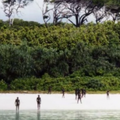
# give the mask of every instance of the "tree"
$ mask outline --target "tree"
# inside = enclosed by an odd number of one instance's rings
[[[48,22],[50,21],[51,17],[50,13],[53,9],[54,8],[50,8],[48,7],[50,3],[50,1],[45,1],[47,0],[43,1],[42,14],[43,20],[45,24],[46,27],[48,27]],[[40,9],[41,9],[41,8],[40,7]]]
[[[105,7],[102,7],[101,9],[97,11],[95,9],[93,13],[93,14],[95,18],[96,23],[101,22],[104,18],[108,19],[108,14],[106,14],[105,9],[106,11]]]
[[[115,21],[120,20],[120,1],[118,0],[106,0],[104,3],[104,11],[102,15],[103,16],[112,17],[112,20]]]
[[[19,9],[22,8],[23,8],[29,4],[29,2],[34,1],[32,0],[2,0],[3,7],[5,15],[7,16],[9,21],[9,25],[12,25],[13,24],[13,20],[15,20],[11,17],[13,16],[17,13],[18,14],[19,13]]]
[[[57,3],[49,0],[44,0],[43,9],[42,7],[42,12],[43,20],[47,28],[48,26],[47,25],[50,20],[53,19],[53,24],[57,25],[59,23],[62,21],[63,17],[62,13],[64,13],[65,6],[64,8],[63,2],[61,2]],[[49,8],[49,5],[51,5],[53,6]],[[53,15],[53,17],[51,17],[51,12]]]
[[[113,21],[115,21],[120,20],[120,7],[118,6],[107,6],[106,9],[106,13],[110,16],[111,16]]]
[[[53,13],[53,22],[55,25],[62,21],[64,19],[66,19],[75,26],[78,27],[79,27],[86,22],[88,22],[88,17],[93,14],[95,18],[96,22],[97,23],[102,21],[103,19],[106,20],[111,17],[112,17],[114,21],[118,20],[120,19],[120,15],[119,13],[120,9],[120,5],[119,0],[87,0],[44,0],[45,2],[53,5],[53,8],[48,10],[47,8],[47,10],[44,15],[43,15],[45,19],[48,19],[48,17],[50,21],[51,18],[49,13],[52,9]],[[45,14],[49,14],[49,17],[48,15],[46,16]],[[47,7],[48,9],[48,5],[47,3]]]
[[[103,6],[104,4],[104,0],[99,1],[97,0],[53,0],[55,1],[50,1],[50,3],[54,4],[53,14],[53,18],[54,22],[52,23],[56,24],[60,21],[62,21],[62,19],[66,19],[75,26],[78,27],[82,26],[81,25],[87,21],[87,17],[93,13],[100,10]],[[70,19],[72,18],[76,18],[74,20]]]
[[[63,18],[63,13],[64,15],[67,14],[63,11],[67,8],[63,5],[65,4],[61,2],[59,3],[54,3],[54,7],[53,16],[53,22],[56,26],[59,22],[61,22]]]

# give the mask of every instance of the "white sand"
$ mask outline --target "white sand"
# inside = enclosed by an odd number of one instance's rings
[[[77,103],[77,100],[75,100],[75,95],[73,94],[65,94],[65,98],[62,98],[62,94],[40,94],[41,98],[41,110],[120,110],[120,94],[110,94],[110,98],[108,100],[106,94],[87,94],[86,97],[82,98],[82,105],[81,103]],[[0,94],[0,110],[15,110],[15,106],[14,102],[17,96],[18,97],[20,98],[20,110],[35,110],[37,109],[36,98],[39,95],[37,94]]]

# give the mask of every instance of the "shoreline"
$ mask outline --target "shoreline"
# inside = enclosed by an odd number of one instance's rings
[[[40,93],[41,101],[42,99],[40,109],[43,110],[120,110],[120,103],[119,105],[120,98],[120,94],[110,94],[110,95],[109,99],[106,95],[107,94],[87,94],[85,95],[87,96],[82,98],[82,102],[78,102],[76,98],[75,100],[75,95],[73,94],[65,94],[65,97],[62,96],[62,94],[44,94]],[[20,101],[20,110],[37,110],[37,106],[36,99],[39,93],[35,94],[24,94],[18,93],[14,94],[15,93],[11,94],[0,94],[0,110],[15,110],[15,106],[14,102],[17,97],[19,97]]]
[[[0,94],[8,94],[6,93],[11,94],[15,94],[13,93],[17,94],[21,93],[22,94],[38,94],[36,93],[41,94],[48,94],[48,91],[30,91],[26,90],[22,91],[18,90],[20,91],[15,91],[9,90],[11,91],[0,91]],[[87,94],[106,94],[106,91],[87,91]],[[118,91],[110,91],[110,94],[120,94],[120,90],[116,90]],[[62,94],[62,92],[60,91],[52,91],[51,94]],[[65,94],[73,94],[76,92],[74,91],[66,91]]]

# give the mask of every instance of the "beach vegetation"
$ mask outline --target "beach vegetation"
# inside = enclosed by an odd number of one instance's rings
[[[101,23],[97,24],[93,23],[84,24],[76,28],[73,24],[61,23],[57,26],[53,24],[48,24],[49,30],[45,25],[34,22],[30,22],[16,19],[14,21],[14,26],[9,27],[8,21],[0,21],[0,90],[31,90],[46,91],[50,85],[54,91],[60,91],[64,87],[68,91],[72,91],[76,88],[84,88],[89,91],[93,91],[116,90],[120,90],[120,28],[120,22],[108,21]]]

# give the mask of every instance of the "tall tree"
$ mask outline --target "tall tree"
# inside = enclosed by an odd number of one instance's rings
[[[75,26],[78,27],[79,27],[83,24],[88,21],[88,17],[93,14],[95,18],[96,23],[99,22],[103,21],[101,20],[106,20],[110,17],[112,17],[114,21],[119,20],[120,18],[120,1],[118,0],[43,0],[46,2],[51,4],[52,3],[54,7],[53,6],[52,12],[53,10],[53,23],[56,24],[63,20],[64,19],[66,19]],[[48,9],[46,13],[51,12]]]
[[[49,8],[50,1],[43,0],[45,1],[43,1],[42,14],[43,20],[45,24],[46,27],[48,27],[48,23],[51,19],[51,17],[50,13],[53,9],[53,7],[51,8]],[[40,5],[39,7],[41,8]]]
[[[95,18],[95,22],[97,23],[102,21],[104,18],[108,19],[108,13],[107,15],[105,7],[102,7],[101,9],[97,11],[95,9],[93,13],[93,14]]]
[[[15,20],[11,17],[17,13],[18,14],[19,13],[19,9],[22,8],[23,8],[28,5],[31,1],[34,1],[32,0],[2,0],[3,7],[5,15],[7,16],[9,21],[9,25],[12,25],[13,24],[13,20]]]
[[[59,21],[63,19],[66,19],[75,26],[78,27],[83,24],[83,23],[87,21],[87,17],[96,11],[98,11],[103,7],[104,3],[103,1],[105,0],[97,1],[99,0],[53,0],[55,1],[51,1],[51,3],[54,3],[54,13],[53,11],[54,15],[53,13],[54,19],[53,17],[55,25],[58,21]],[[75,18],[74,20],[72,19]]]
[[[63,17],[62,13],[66,14],[64,13],[64,9],[66,9],[64,5],[63,6],[63,2],[61,2],[57,3],[50,0],[44,0],[43,3],[44,1],[42,11],[43,20],[47,28],[48,21],[49,22],[52,18],[53,20],[53,24],[55,24],[55,25],[62,21]],[[52,15],[50,14],[53,14],[53,17],[51,17]],[[51,6],[51,7],[48,6],[52,5]]]
[[[96,20],[96,24],[97,22],[101,22],[101,19],[102,21],[105,17],[105,20],[111,18],[112,18],[113,21],[120,20],[120,1],[118,0],[104,0],[103,3],[104,6],[99,10],[98,11],[94,11],[94,15]]]
[[[106,12],[108,16],[109,14],[109,18],[111,16],[113,21],[115,21],[120,20],[120,6],[113,5],[111,6],[106,6]]]

